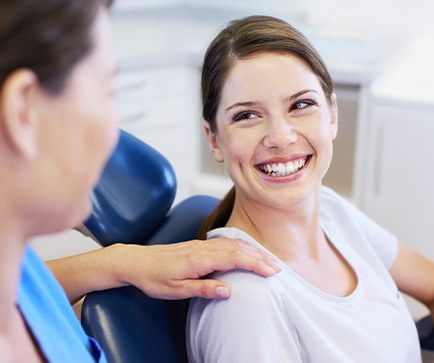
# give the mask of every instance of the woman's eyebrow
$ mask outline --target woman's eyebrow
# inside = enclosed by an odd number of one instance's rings
[[[296,98],[304,94],[309,92],[313,92],[319,94],[316,90],[312,89],[304,89],[306,90],[302,90],[286,98],[285,97],[285,101],[291,101]]]
[[[257,104],[260,102],[254,101],[248,101],[244,102],[238,102],[230,106],[225,110],[225,114],[230,110],[236,107],[241,106],[252,106]]]
[[[243,102],[239,102],[235,103],[227,108],[226,109],[224,113],[226,114],[228,111],[236,107],[241,106],[252,106],[256,105],[261,102],[255,101],[247,101]],[[318,93],[316,90],[312,89],[304,89],[306,90],[302,90],[284,99],[286,101],[290,101],[306,93],[311,92]]]

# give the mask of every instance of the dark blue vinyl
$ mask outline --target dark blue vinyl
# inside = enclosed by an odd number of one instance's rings
[[[432,317],[429,315],[421,319],[416,323],[417,328],[421,347],[422,349],[434,351],[434,331]]]
[[[106,165],[99,181],[92,194],[92,214],[84,224],[97,240],[104,246],[121,241],[125,243],[140,243],[158,224],[170,209],[176,193],[176,182],[174,170],[168,161],[158,152],[125,131],[121,131],[119,141],[115,150]]]
[[[171,243],[195,239],[202,222],[217,204],[218,200],[207,196],[196,196],[185,200],[168,212],[175,196],[176,184],[173,169],[164,157],[154,150],[129,134],[122,132],[117,148],[107,164],[92,197],[93,205],[92,214],[85,225],[104,247],[119,241],[130,243],[147,244]],[[174,363],[187,362],[185,343],[185,324],[189,300],[175,301],[167,301],[150,298],[134,287],[125,287],[88,294],[84,300],[82,312],[82,324],[86,332],[98,340],[105,352],[109,362],[151,362]]]
[[[134,287],[125,287],[88,294],[84,300],[82,312],[82,325],[87,333],[97,339],[106,353],[109,362],[126,362],[130,363],[143,362],[180,363],[187,362],[185,343],[185,326],[189,300],[175,301],[167,301],[150,298]],[[194,239],[203,221],[218,203],[217,199],[207,196],[194,196],[182,202],[173,208],[151,235],[145,239],[145,244],[171,243]]]

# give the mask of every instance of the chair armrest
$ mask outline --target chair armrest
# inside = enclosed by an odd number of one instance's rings
[[[150,298],[139,290],[133,287],[123,287],[114,289],[90,293],[86,297],[83,304],[81,319],[83,327],[87,334],[97,339],[104,351],[109,362],[116,363],[126,362],[130,363],[151,362],[174,363],[188,363],[187,359],[185,329],[189,300],[168,301]]]

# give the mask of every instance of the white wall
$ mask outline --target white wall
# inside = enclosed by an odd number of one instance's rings
[[[434,11],[434,0],[415,0],[411,1],[389,0],[276,0],[269,1],[257,0],[243,0],[239,1],[227,0],[117,0],[115,4],[115,10],[123,10],[154,7],[179,6],[191,6],[234,9],[279,16],[284,17],[290,14],[302,15],[306,22],[333,31],[350,33],[360,36],[368,36],[396,34],[403,35],[420,31],[425,26],[429,26],[432,21],[432,15]]]
[[[117,11],[134,10],[144,8],[152,7],[175,6],[180,4],[182,0],[116,0],[114,6],[114,10]]]
[[[352,31],[370,36],[378,34],[401,34],[419,32],[424,25],[430,24],[434,10],[434,2],[430,0],[417,0],[409,1],[387,0],[309,0],[304,2],[308,22],[330,28]]]

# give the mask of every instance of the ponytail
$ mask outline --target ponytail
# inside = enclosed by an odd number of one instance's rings
[[[223,199],[214,210],[206,219],[202,225],[198,234],[198,239],[203,240],[207,239],[207,232],[213,229],[225,226],[230,217],[233,210],[234,205],[235,201],[235,186],[233,186]]]

